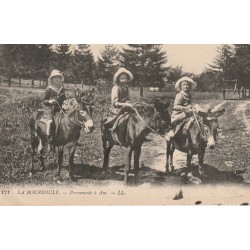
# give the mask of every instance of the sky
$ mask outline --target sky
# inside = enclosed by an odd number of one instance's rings
[[[167,52],[168,58],[167,66],[182,66],[184,71],[191,72],[196,74],[200,74],[207,65],[212,63],[214,58],[217,54],[217,47],[220,45],[210,44],[167,44],[169,45],[164,44],[162,49]],[[104,45],[100,44],[91,45],[91,48],[96,59],[100,52]],[[117,45],[120,46],[122,45]]]

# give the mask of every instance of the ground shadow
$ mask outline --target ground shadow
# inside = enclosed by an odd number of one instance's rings
[[[166,185],[179,185],[192,184],[186,176],[182,176],[181,174],[186,171],[186,168],[180,168],[168,173],[150,168],[149,166],[142,165],[139,170],[139,185],[165,186]],[[104,174],[102,168],[87,164],[74,164],[73,172],[77,180],[85,179],[98,180],[103,181],[101,180],[121,181],[121,183],[124,179],[124,165],[117,165],[110,168],[110,173]],[[203,168],[205,176],[201,178],[202,184],[243,184],[244,182],[242,175],[246,170],[238,171],[221,171],[217,169],[217,168],[207,164],[203,164]],[[134,172],[132,167],[129,174],[129,185],[134,185]],[[191,169],[192,173],[195,177],[199,177],[198,169],[196,165],[192,165]],[[63,166],[64,169],[68,170],[68,166]],[[50,170],[54,170],[54,166],[52,165]],[[45,172],[48,170],[47,168]]]
[[[204,171],[206,176],[202,178],[202,182],[205,184],[243,184],[244,182],[244,178],[240,175],[242,174],[247,170],[237,171],[221,171],[217,169],[217,168],[207,164],[204,164],[203,167]]]
[[[104,175],[102,168],[93,165],[79,164],[75,164],[74,169],[74,174],[76,175],[78,180],[83,179],[103,180],[124,181],[124,165],[117,165],[110,168],[110,172]],[[139,168],[139,185],[147,184],[159,186],[164,185],[174,184],[175,185],[184,183],[184,180],[179,176],[183,170],[179,169],[173,172],[166,174],[165,172],[153,169],[144,165]],[[133,167],[129,173],[128,181],[130,185],[134,185],[134,172]]]
[[[153,169],[144,165],[139,168],[139,185],[149,184],[154,186],[173,185],[180,185],[189,183],[186,177],[182,177],[181,174],[186,171],[186,168],[181,168],[169,173]],[[77,177],[77,179],[109,180],[120,181],[122,182],[124,178],[124,165],[118,165],[110,167],[110,171],[108,174],[104,174],[102,168],[93,165],[83,164],[74,164],[74,173]],[[207,164],[203,164],[203,168],[205,175],[202,179],[202,184],[243,184],[244,180],[241,174],[243,174],[244,170],[239,172],[227,171],[221,171],[217,169],[217,168]],[[129,174],[129,184],[133,185],[134,181],[134,172],[132,167]],[[194,176],[199,177],[198,169],[196,165],[192,165],[191,170]]]
[[[74,173],[77,177],[77,179],[83,179],[102,180],[109,180],[122,181],[124,177],[123,171],[124,167],[123,165],[112,167],[111,167],[109,172],[108,173],[104,173],[103,169],[99,167],[93,166],[95,165],[83,164],[74,164]]]

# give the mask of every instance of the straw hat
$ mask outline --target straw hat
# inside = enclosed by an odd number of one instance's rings
[[[62,79],[62,83],[64,81],[64,77],[63,76],[60,72],[59,70],[53,70],[51,73],[50,77],[48,78],[48,82],[51,83],[51,78],[55,76],[60,76]]]
[[[181,78],[176,82],[175,87],[175,88],[177,91],[181,91],[181,85],[183,81],[185,81],[189,83],[190,83],[191,89],[192,90],[194,90],[196,86],[196,82],[195,82],[189,77],[186,76]]]
[[[133,80],[133,76],[131,72],[124,68],[119,68],[117,72],[114,74],[113,81],[115,83],[117,83],[117,79],[118,80],[120,75],[122,74],[126,74],[128,77],[130,82],[131,81]]]

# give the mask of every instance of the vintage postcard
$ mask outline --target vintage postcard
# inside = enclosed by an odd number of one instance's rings
[[[0,44],[0,205],[170,205],[247,205],[250,201],[250,156],[249,152],[250,122],[250,44],[244,44],[67,44]]]

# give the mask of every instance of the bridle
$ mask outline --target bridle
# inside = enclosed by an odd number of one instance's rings
[[[146,124],[146,123],[139,113],[136,108],[132,106],[131,108],[133,109],[139,118],[144,124],[146,128],[150,129],[153,133],[160,135],[158,132],[159,131],[157,131],[150,126]],[[160,117],[160,116],[159,112],[155,110],[155,112],[152,118],[149,123],[149,124],[157,118],[155,117]]]
[[[78,107],[76,107],[69,113],[73,113],[75,110],[79,112],[76,113],[78,113],[76,117],[76,121],[72,120],[68,115],[69,114],[66,114],[57,101],[56,99],[56,101],[57,103],[60,109],[60,110],[69,121],[74,124],[81,127],[81,128],[85,128],[86,126],[85,127],[85,122],[80,121],[78,117],[79,115],[80,107],[79,103],[77,106]],[[81,103],[86,105],[86,106],[91,104],[87,103],[89,102],[83,102]]]
[[[218,119],[215,117],[206,117],[204,118],[200,121],[196,120],[196,122],[198,126],[199,130],[201,134],[201,138],[206,142],[207,142],[207,135],[205,131],[204,132],[204,128],[203,131],[200,126],[200,123],[206,126],[206,124],[204,124],[204,120],[210,121],[214,121],[212,120],[216,121]],[[218,131],[216,133],[218,136]],[[196,118],[197,120],[197,117]]]

